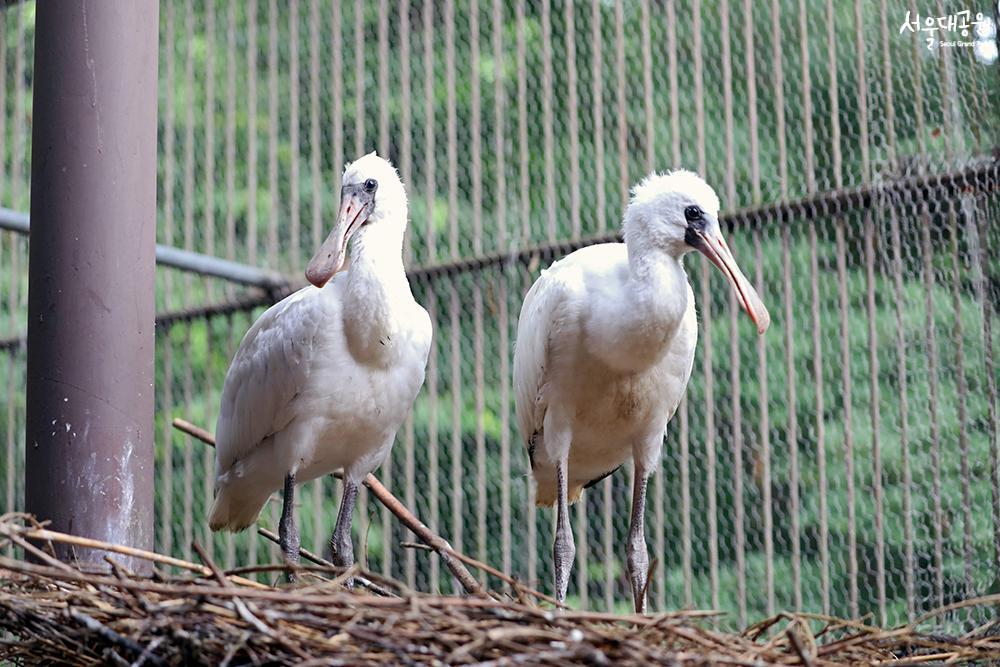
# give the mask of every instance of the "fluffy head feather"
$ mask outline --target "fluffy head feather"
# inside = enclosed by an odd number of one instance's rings
[[[387,160],[378,156],[374,151],[346,165],[342,181],[343,185],[358,184],[373,178],[378,184],[378,190],[375,197],[375,207],[369,219],[373,224],[381,219],[401,211],[405,214],[407,203],[405,188],[395,167]]]
[[[686,170],[676,170],[660,174],[653,173],[646,177],[633,188],[631,205],[641,207],[651,205],[663,205],[673,198],[682,201],[690,201],[702,207],[707,212],[717,216],[720,206],[720,201],[714,189],[697,174]]]
[[[686,207],[695,205],[713,218],[717,218],[720,207],[719,199],[714,190],[696,173],[683,169],[661,174],[652,173],[633,188],[631,201],[625,214],[624,235],[631,254],[635,252],[642,253],[659,250],[677,257],[693,249],[685,242],[685,232],[687,225],[684,212]]]

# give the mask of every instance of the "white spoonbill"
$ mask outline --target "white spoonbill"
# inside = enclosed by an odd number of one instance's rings
[[[384,460],[423,382],[433,329],[427,312],[414,301],[403,267],[402,246],[407,220],[407,201],[403,185],[391,163],[371,153],[348,165],[344,172],[339,215],[333,230],[305,270],[310,284],[268,309],[245,334],[226,377],[216,431],[216,495],[209,519],[212,530],[242,530],[254,522],[273,490],[285,488],[279,529],[281,547],[287,562],[298,563],[299,537],[293,513],[295,485],[343,469],[343,495],[331,545],[334,564],[346,567],[354,561],[350,529],[359,482]],[[340,273],[349,243],[351,253],[350,270]]]
[[[578,500],[583,489],[601,480],[631,458],[636,468],[626,562],[636,611],[644,612],[648,565],[643,522],[647,478],[659,464],[665,428],[680,403],[691,373],[697,337],[694,297],[681,262],[684,255],[695,249],[707,256],[729,279],[741,304],[762,334],[769,327],[770,315],[736,263],[719,229],[719,200],[712,188],[693,172],[677,171],[663,175],[652,175],[636,186],[624,217],[624,243],[599,244],[576,251],[544,270],[527,294],[520,313],[514,361],[515,402],[518,422],[530,459],[539,505],[556,505],[557,523],[553,551],[556,597],[564,601],[575,547],[569,524],[568,503]]]

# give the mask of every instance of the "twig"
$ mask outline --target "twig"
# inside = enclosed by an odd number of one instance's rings
[[[230,583],[223,572],[210,557],[200,543],[196,539],[192,543],[192,547],[202,561],[220,585],[224,587],[230,587]]]
[[[914,628],[935,617],[960,609],[973,606],[996,605],[1000,605],[1000,594],[992,594],[956,602],[924,614],[909,624],[909,626]]]
[[[172,423],[175,428],[189,435],[214,448],[215,446],[215,438],[213,434],[206,430],[197,426],[192,423],[180,418],[174,418]]]
[[[641,599],[645,600],[657,566],[658,564],[658,559],[655,555],[648,564],[646,580],[641,592]]]
[[[13,532],[5,532],[4,534],[14,543],[41,561],[66,572],[74,572],[75,570],[65,563],[48,554]]]

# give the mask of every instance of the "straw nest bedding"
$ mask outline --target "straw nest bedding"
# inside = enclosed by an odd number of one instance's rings
[[[23,515],[0,516],[0,547],[9,542],[34,555],[31,561],[0,557],[0,662],[88,665],[275,664],[344,665],[637,665],[656,664],[787,665],[922,664],[1000,661],[1000,638],[989,624],[960,637],[922,633],[917,625],[885,630],[857,622],[804,614],[782,614],[736,634],[713,630],[712,612],[691,611],[643,616],[557,610],[533,591],[512,581],[511,592],[447,597],[410,592],[403,584],[352,568],[349,572],[323,564],[300,568],[297,585],[269,586],[243,577],[254,571],[270,572],[269,579],[279,579],[284,566],[266,566],[223,573],[197,544],[201,564],[84,540],[46,530]],[[153,576],[137,577],[126,572],[112,554],[104,573],[85,572],[51,558],[45,546],[60,541],[77,547],[98,546],[153,566]],[[1000,598],[985,598],[963,604],[995,605]],[[358,582],[352,589],[344,585],[349,578]]]

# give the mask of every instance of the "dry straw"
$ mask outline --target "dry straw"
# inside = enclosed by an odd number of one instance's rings
[[[0,645],[0,661],[84,665],[274,664],[535,665],[602,665],[689,664],[754,665],[929,664],[1000,661],[1000,637],[990,636],[991,626],[958,638],[919,632],[915,625],[886,630],[858,622],[807,614],[781,614],[735,635],[712,630],[704,622],[714,612],[686,611],[646,616],[556,610],[521,587],[514,596],[491,591],[459,598],[422,594],[371,573],[334,567],[312,553],[303,557],[318,564],[299,568],[299,584],[293,588],[265,586],[242,576],[269,571],[277,580],[285,565],[260,566],[223,572],[199,545],[194,545],[202,563],[194,563],[50,531],[23,514],[0,516],[0,546],[8,541],[33,554],[32,562],[0,557]],[[108,572],[87,572],[51,557],[52,542],[108,550]],[[151,562],[153,577],[136,577],[115,563],[114,553]],[[1000,604],[1000,596],[968,601],[964,605]]]

